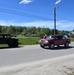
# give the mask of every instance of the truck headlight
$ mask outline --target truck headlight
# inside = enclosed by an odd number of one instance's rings
[[[46,39],[45,43],[47,44],[48,42]]]

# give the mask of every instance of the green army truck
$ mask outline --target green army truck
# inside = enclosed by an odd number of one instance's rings
[[[18,47],[18,43],[19,45],[18,40],[19,39],[13,38],[12,38],[10,34],[0,34],[0,44],[8,44],[9,47]]]

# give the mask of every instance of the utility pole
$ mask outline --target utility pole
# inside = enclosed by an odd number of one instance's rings
[[[54,8],[54,35],[56,35],[56,5]]]

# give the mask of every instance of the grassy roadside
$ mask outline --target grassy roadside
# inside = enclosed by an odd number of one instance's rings
[[[34,37],[36,38],[19,38],[19,41],[20,45],[35,45],[37,40],[38,41],[41,39],[38,37]],[[74,42],[74,38],[71,38],[71,42]]]
[[[6,44],[0,44],[0,48],[3,47],[8,47],[8,45]]]
[[[19,38],[19,41],[20,45],[35,45],[38,40],[39,42],[40,38],[38,37],[34,37],[36,38]]]
[[[39,37],[34,37],[36,38],[33,37],[31,38],[18,38],[19,42],[19,45],[35,45],[37,41],[41,40],[40,39]],[[0,47],[8,47],[8,45],[6,44],[0,44]]]
[[[38,37],[34,37],[36,38],[33,37],[31,38],[18,38],[19,42],[19,45],[35,45],[37,40],[38,41],[41,39]],[[6,44],[0,44],[0,47],[8,47],[8,45]],[[74,38],[72,38],[71,41],[74,42]]]
[[[71,41],[74,42],[74,38],[71,38]]]

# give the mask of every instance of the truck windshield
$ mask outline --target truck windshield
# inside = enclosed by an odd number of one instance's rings
[[[55,39],[57,37],[55,36],[47,36],[47,38],[50,38]]]

